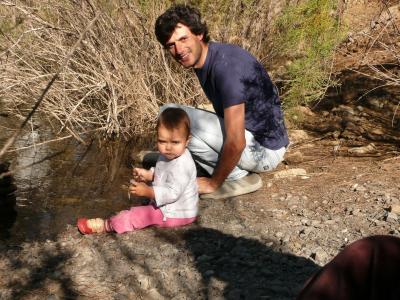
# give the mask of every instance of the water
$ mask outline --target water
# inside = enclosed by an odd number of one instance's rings
[[[10,164],[10,170],[14,171],[12,178],[16,190],[7,201],[4,193],[1,197],[1,203],[12,203],[16,205],[2,205],[1,210],[2,227],[0,225],[0,238],[10,243],[18,243],[26,241],[54,239],[70,225],[75,226],[77,217],[107,217],[140,201],[139,199],[128,198],[127,191],[122,187],[130,181],[130,169],[127,160],[129,148],[125,144],[116,142],[101,147],[94,141],[84,145],[71,138],[56,142],[42,143],[55,138],[50,129],[37,122],[24,132],[14,144],[14,148],[21,149],[7,154],[6,159]],[[11,134],[1,127],[0,136],[0,147],[4,144],[6,136]],[[7,121],[0,117],[3,124]],[[87,136],[84,140],[91,140]]]

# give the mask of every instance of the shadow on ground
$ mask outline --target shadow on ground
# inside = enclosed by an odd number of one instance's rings
[[[236,237],[210,228],[197,228],[187,230],[183,235],[185,242],[185,247],[190,251],[194,258],[194,263],[202,278],[204,288],[202,293],[204,299],[218,298],[222,296],[226,299],[294,299],[296,295],[305,282],[319,267],[312,260],[277,251],[256,240],[242,237]],[[173,233],[163,232],[160,236],[171,243],[175,243]]]
[[[58,246],[56,249],[43,250],[40,254],[40,258],[36,260],[35,254],[30,260],[22,260],[18,257],[9,257],[10,270],[18,270],[18,273],[10,273],[11,278],[8,282],[7,286],[8,294],[0,292],[0,298],[5,299],[25,299],[25,297],[33,297],[36,299],[42,298],[53,299],[56,294],[63,295],[64,299],[75,299],[79,296],[74,290],[72,281],[69,274],[64,271],[65,264],[72,256],[71,252],[60,249]]]

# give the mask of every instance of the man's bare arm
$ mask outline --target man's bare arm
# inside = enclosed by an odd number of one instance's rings
[[[237,164],[239,161],[246,144],[245,137],[245,105],[243,104],[236,105],[229,107],[224,110],[224,123],[226,136],[220,158],[216,168],[211,178],[198,178],[199,192],[202,193],[210,193],[216,190],[224,181]]]

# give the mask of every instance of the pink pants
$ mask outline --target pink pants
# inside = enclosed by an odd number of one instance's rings
[[[144,228],[153,225],[160,227],[176,227],[186,225],[191,223],[195,221],[197,217],[189,218],[168,218],[163,222],[164,216],[160,209],[155,207],[152,205],[148,205],[142,206],[133,207],[129,210],[125,210],[110,218],[109,222],[114,231],[118,233],[122,233],[135,230]]]

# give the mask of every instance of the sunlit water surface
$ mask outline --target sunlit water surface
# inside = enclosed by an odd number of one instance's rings
[[[19,137],[12,149],[20,149],[6,154],[6,159],[10,164],[10,170],[14,171],[13,176],[13,181],[17,189],[14,194],[16,216],[11,212],[4,211],[2,215],[13,219],[7,221],[7,228],[1,228],[2,232],[1,237],[3,242],[16,243],[26,241],[54,239],[66,229],[68,225],[75,226],[77,217],[107,217],[140,201],[140,199],[129,199],[126,189],[126,185],[129,181],[130,173],[127,151],[131,149],[120,143],[115,143],[100,147],[88,138],[89,144],[85,145],[71,138],[55,142],[43,143],[56,137],[42,124],[34,124]],[[1,118],[2,125],[0,133],[0,147],[4,144],[7,136],[11,133],[7,128],[7,118]]]

